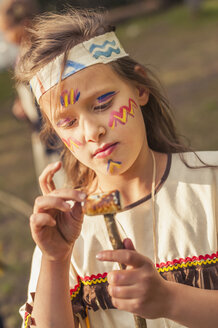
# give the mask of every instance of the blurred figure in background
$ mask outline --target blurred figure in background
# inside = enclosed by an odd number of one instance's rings
[[[17,94],[12,109],[13,113],[17,119],[26,121],[30,124],[32,131],[32,147],[36,176],[38,177],[48,163],[56,161],[59,159],[59,155],[50,147],[46,146],[41,142],[39,134],[41,127],[41,116],[36,102],[29,87],[25,85],[20,85],[16,87]],[[32,19],[40,12],[38,3],[34,0],[3,0],[0,6],[0,28],[6,40],[11,43],[17,45],[19,49],[28,37],[28,28],[31,27]],[[63,173],[61,171],[59,175],[56,179],[56,183],[61,187],[64,181]],[[50,144],[54,144],[59,141],[55,138]],[[15,67],[19,59],[19,52],[15,65]]]

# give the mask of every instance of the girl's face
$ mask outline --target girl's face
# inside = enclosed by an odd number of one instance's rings
[[[74,74],[64,80],[61,86],[62,91],[58,93],[58,87],[54,87],[41,97],[40,104],[42,108],[48,117],[57,133],[64,143],[79,161],[96,172],[97,176],[103,176],[120,175],[126,172],[137,163],[140,165],[147,150],[147,144],[145,128],[140,106],[145,105],[148,100],[148,95],[146,91],[121,79],[112,69],[109,65],[97,64]]]

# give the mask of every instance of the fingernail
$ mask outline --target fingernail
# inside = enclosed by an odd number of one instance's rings
[[[61,161],[58,161],[54,163],[53,166],[54,168],[58,166],[60,162]]]
[[[70,210],[71,208],[70,204],[65,202],[63,204],[64,208]]]
[[[82,192],[82,193],[79,194],[79,198],[82,200],[84,200],[86,198],[86,194]]]
[[[99,254],[96,254],[96,259],[101,260],[103,257],[101,253],[97,253]]]

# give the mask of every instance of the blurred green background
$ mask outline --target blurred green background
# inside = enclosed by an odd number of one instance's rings
[[[128,19],[123,19],[121,13],[126,11],[113,8],[109,16],[111,21],[117,21],[121,19],[123,24],[118,24],[117,33],[126,50],[141,63],[148,64],[159,77],[163,84],[174,109],[174,115],[181,134],[187,136],[194,148],[200,150],[213,150],[218,149],[218,44],[217,40],[218,26],[218,0],[206,0],[202,2],[201,11],[197,13],[191,13],[186,4],[181,1],[175,6],[159,10],[160,6],[149,10],[149,14],[131,16],[132,9],[126,10]],[[5,328],[20,327],[21,323],[18,313],[18,308],[25,300],[30,267],[30,261],[34,245],[31,239],[28,221],[28,216],[35,198],[38,193],[38,187],[33,162],[30,136],[31,132],[28,124],[16,120],[11,113],[11,109],[15,93],[11,73],[7,71],[0,71],[0,106],[1,110],[0,131],[0,265],[5,266],[0,276],[0,312],[4,317]],[[131,6],[134,1],[124,1],[122,5]],[[51,0],[50,7],[55,4]],[[56,5],[61,4],[57,0]]]

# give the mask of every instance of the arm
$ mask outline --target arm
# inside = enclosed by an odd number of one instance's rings
[[[36,326],[42,328],[46,328],[67,327],[71,328],[75,327],[74,322],[70,296],[69,278],[69,274],[70,256],[63,260],[55,261],[48,260],[46,257],[42,256],[41,268],[38,282],[34,302],[33,313],[32,315],[36,322]]]
[[[40,272],[37,286],[35,296],[32,316],[34,319],[37,327],[42,328],[58,328],[63,327],[76,328],[77,324],[75,323],[71,305],[69,279],[69,271],[73,246],[80,233],[83,219],[80,202],[84,199],[84,195],[78,191],[70,189],[64,189],[56,190],[52,180],[52,165],[45,171],[42,179],[41,177],[40,184],[44,195],[37,198],[34,207],[34,212],[30,218],[30,224],[32,236],[34,240],[41,250],[42,254],[42,258]],[[65,200],[74,200],[75,204],[71,209]]]
[[[215,328],[218,324],[218,291],[200,289],[164,280],[159,274],[151,260],[136,252],[130,240],[126,239],[124,243],[126,249],[113,251],[104,251],[98,254],[97,258],[102,261],[112,261],[127,264],[126,270],[114,271],[108,274],[109,290],[114,306],[121,310],[131,312],[145,318],[152,319],[164,317],[177,322],[190,328]]]
[[[171,282],[167,282],[167,292],[169,297],[168,308],[168,312],[167,317],[172,320],[191,328],[205,328],[203,327],[212,328],[217,327],[218,323],[218,291],[214,290],[206,290]]]

